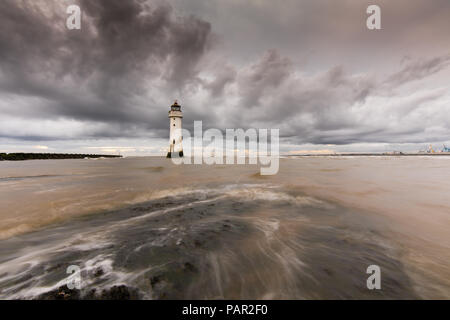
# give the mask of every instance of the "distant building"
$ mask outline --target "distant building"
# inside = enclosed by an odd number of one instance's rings
[[[183,157],[183,152],[182,139],[183,141],[182,132],[182,120],[183,116],[182,114],[181,107],[175,99],[175,103],[171,106],[171,110],[168,112],[169,118],[170,131],[169,150],[167,154],[167,158],[178,157]]]

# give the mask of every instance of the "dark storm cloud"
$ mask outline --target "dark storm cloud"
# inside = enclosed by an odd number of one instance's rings
[[[210,24],[194,17],[178,17],[173,15],[173,10],[170,6],[162,4],[154,8],[145,1],[132,1],[108,0],[96,1],[82,0],[81,4],[86,14],[91,20],[97,33],[96,40],[99,52],[95,53],[99,59],[93,59],[89,61],[97,63],[106,76],[113,78],[139,71],[149,62],[154,66],[163,63],[167,67],[162,70],[150,70],[163,77],[176,89],[181,89],[186,82],[192,81],[196,74],[196,65],[206,50],[210,39]]]
[[[166,4],[153,5],[145,1],[125,1],[117,0],[79,1],[83,11],[82,31],[70,31],[65,28],[65,7],[61,7],[59,12],[55,11],[45,2],[37,3],[26,1],[4,0],[0,5],[0,51],[1,91],[8,94],[43,98],[46,102],[41,115],[45,118],[65,117],[81,120],[127,123],[145,122],[155,129],[163,127],[159,119],[157,101],[147,100],[145,105],[132,99],[143,95],[156,82],[167,91],[181,92],[189,82],[196,78],[198,64],[208,47],[211,36],[210,24],[192,16],[183,17],[175,16],[172,7]],[[173,97],[169,96],[165,100],[167,105]],[[167,106],[158,106],[162,112]]]

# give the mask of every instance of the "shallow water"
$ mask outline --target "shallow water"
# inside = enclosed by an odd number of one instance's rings
[[[164,158],[129,158],[123,159],[3,162],[0,166],[0,299],[38,298],[66,283],[68,265],[81,266],[82,284],[81,296],[88,297],[94,289],[97,295],[113,286],[126,285],[141,299],[227,298],[270,299],[367,299],[450,298],[450,235],[450,205],[447,196],[450,190],[450,159],[388,157],[328,158],[327,157],[281,159],[279,175],[260,177],[258,167],[249,165],[176,166]],[[379,265],[382,273],[382,290],[368,290],[366,286],[366,268],[373,264]]]

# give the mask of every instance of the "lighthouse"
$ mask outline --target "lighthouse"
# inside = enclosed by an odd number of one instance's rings
[[[183,119],[181,108],[176,99],[173,105],[168,113],[170,130],[169,150],[167,154],[167,158],[178,157],[183,157],[182,136],[182,117]]]

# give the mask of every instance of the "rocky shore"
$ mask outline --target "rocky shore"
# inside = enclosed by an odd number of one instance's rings
[[[86,292],[76,289],[70,289],[65,285],[55,290],[44,293],[38,296],[36,300],[135,300],[139,299],[139,295],[137,290],[133,288],[130,288],[124,285],[114,286],[109,289],[105,289],[99,292],[95,289],[91,289]]]

